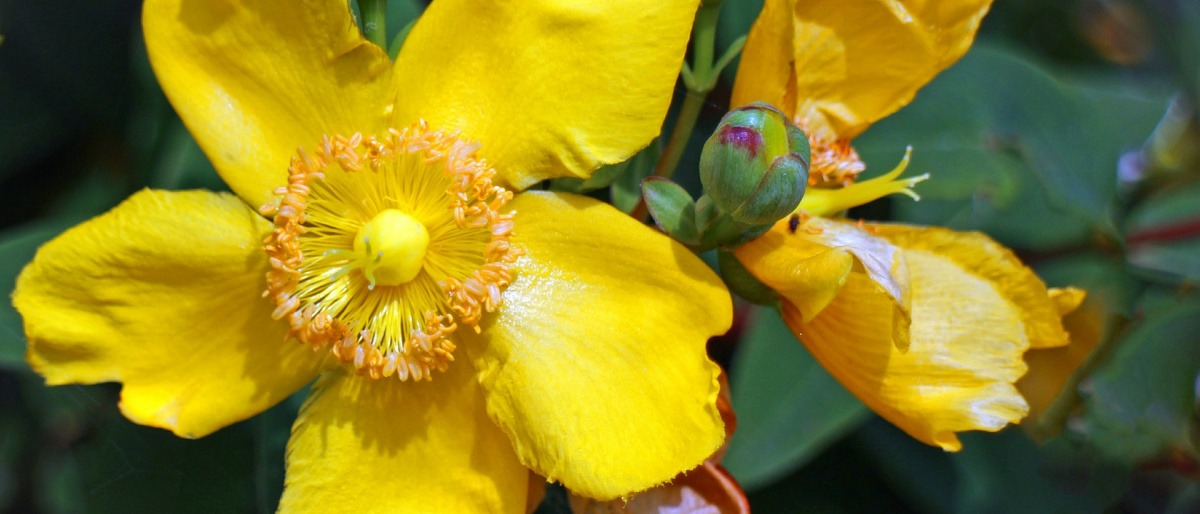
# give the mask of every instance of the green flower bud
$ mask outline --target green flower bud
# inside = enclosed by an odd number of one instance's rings
[[[778,109],[763,103],[755,103],[728,113],[703,148],[700,164],[700,177],[706,193],[722,211],[738,222],[753,225],[770,224],[792,213],[803,197],[808,177],[810,153],[807,136]]]

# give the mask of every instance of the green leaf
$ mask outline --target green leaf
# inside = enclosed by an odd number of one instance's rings
[[[611,184],[610,193],[612,204],[624,212],[630,213],[642,197],[641,184],[643,180],[651,175],[656,164],[662,153],[662,146],[659,140],[655,139],[652,143],[629,160],[625,172],[619,174]]]
[[[898,197],[893,203],[901,220],[965,230],[984,230],[1009,246],[1043,251],[1089,243],[1093,230],[1116,236],[1116,168],[1121,152],[1137,147],[1158,121],[1165,100],[1136,96],[1114,86],[1102,91],[1094,83],[1085,88],[1065,83],[1009,51],[979,44],[964,59],[925,87],[910,106],[877,124],[855,143],[874,175],[892,168],[906,144],[914,147],[911,173],[929,172],[933,177],[916,188],[924,199],[917,203]]]
[[[693,245],[699,243],[699,236],[696,225],[695,213],[695,204],[689,193],[681,187],[668,179],[660,177],[649,177],[643,181],[643,193],[648,210],[653,217],[656,223],[663,231],[684,244]]]
[[[216,172],[210,161],[178,118],[172,115],[158,135],[160,139],[152,157],[151,172],[147,186],[158,189],[181,190],[189,189],[228,190],[228,187]]]
[[[843,435],[869,418],[870,411],[822,368],[795,338],[776,312],[766,308],[755,308],[751,314],[749,327],[730,370],[732,402],[738,417],[738,426],[722,463],[748,491],[760,488],[807,462]]]
[[[1157,191],[1145,199],[1128,215],[1126,227],[1126,236],[1129,247],[1127,258],[1134,266],[1170,277],[1194,281],[1200,278],[1200,181]]]
[[[1162,310],[1150,312],[1119,341],[1116,351],[1093,374],[1087,392],[1083,422],[1083,431],[1094,445],[1110,456],[1124,462],[1137,463],[1154,457],[1168,449],[1184,451],[1195,457],[1199,455],[1190,435],[1197,427],[1195,404],[1196,377],[1200,370],[1200,312],[1200,302],[1193,298]]]
[[[1086,290],[1089,300],[1100,300],[1109,312],[1118,313],[1127,318],[1132,317],[1132,305],[1142,287],[1142,283],[1128,274],[1127,268],[1120,259],[1093,253],[1079,255],[1040,262],[1034,266],[1037,273],[1049,286],[1058,287],[1074,286]]]
[[[1061,453],[1052,457],[1046,455],[1016,427],[997,433],[972,432],[963,434],[963,451],[949,455],[959,477],[955,512],[1029,512],[1088,513],[1101,512],[1120,497],[1128,483],[1128,470],[1092,460],[1087,460],[1077,454],[1071,455],[1069,463],[1077,473],[1081,467],[1091,473],[1087,477],[1052,475],[1044,471],[1047,462],[1062,466]],[[1087,491],[1087,495],[1077,494],[1078,488]],[[1056,472],[1063,473],[1063,468],[1056,468]]]
[[[876,465],[895,489],[913,503],[917,511],[935,513],[1024,512],[1086,513],[1101,512],[1125,491],[1130,471],[1056,440],[1041,449],[1014,426],[998,433],[962,432],[963,450],[957,453],[947,453],[937,448],[922,444],[880,418],[875,418],[851,438],[873,457]]]
[[[882,418],[872,417],[862,428],[853,434],[851,440],[872,457],[874,467],[879,469],[893,488],[913,504],[918,512],[937,513],[948,513],[953,511],[958,478],[954,463],[950,459],[950,454],[919,442]]]

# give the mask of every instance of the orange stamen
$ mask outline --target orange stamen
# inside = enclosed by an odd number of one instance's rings
[[[492,182],[496,171],[474,153],[480,146],[428,128],[424,121],[403,130],[390,129],[384,137],[324,136],[312,155],[300,148],[290,162],[288,184],[275,190],[278,201],[264,205],[259,211],[274,218],[275,229],[263,244],[271,265],[264,294],[277,305],[271,317],[289,322],[289,335],[318,349],[327,349],[334,357],[373,379],[396,375],[400,380],[430,380],[434,371],[445,371],[453,359],[454,344],[449,337],[457,328],[456,318],[478,331],[483,312],[493,312],[502,305],[502,292],[513,280],[511,266],[523,252],[510,242],[515,212],[499,213],[513,194]],[[368,269],[355,265],[348,249],[361,225],[383,209],[399,209],[423,223],[430,233],[429,253],[420,272],[407,283],[376,287]]]

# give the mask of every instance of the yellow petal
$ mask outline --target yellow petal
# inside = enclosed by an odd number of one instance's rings
[[[819,313],[833,300],[849,276],[854,264],[854,256],[843,249],[832,248],[806,237],[798,237],[789,231],[786,219],[773,227],[769,232],[735,249],[734,254],[752,275],[779,294],[799,310],[803,320],[808,321]]]
[[[883,238],[877,237],[855,223],[842,220],[819,218],[812,218],[803,223],[796,235],[817,241],[828,247],[842,249],[854,255],[870,278],[891,297],[901,311],[907,313],[909,309],[910,299],[909,273],[907,269],[905,260],[899,249]]]
[[[864,273],[854,272],[833,303],[808,324],[791,304],[784,304],[784,319],[826,369],[874,411],[920,441],[954,452],[962,447],[955,433],[968,430],[995,431],[1025,415],[1027,406],[1012,384],[1027,370],[1021,356],[1028,346],[1019,315],[992,284],[967,272],[949,260],[923,250],[905,250],[906,259],[912,278],[911,342],[906,352],[891,344],[889,318],[894,312],[892,298],[880,291]]]
[[[324,356],[285,338],[286,325],[271,319],[272,305],[261,297],[267,263],[259,244],[271,225],[233,195],[195,191],[179,193],[143,190],[105,214],[72,229],[43,246],[19,277],[12,301],[24,318],[29,345],[26,358],[50,385],[122,381],[121,410],[135,422],[169,429],[183,437],[199,437],[267,409],[314,378]]]
[[[396,63],[398,91],[396,126],[405,126],[423,117],[435,128],[461,129],[466,138],[483,142],[482,154],[497,168],[501,181],[520,190],[544,178],[567,176],[586,177],[600,165],[621,162],[646,145],[658,134],[673,92],[698,0],[684,0],[595,2],[588,0],[544,0],[529,2],[504,2],[469,0],[439,0],[430,5],[408,37]]]
[[[296,421],[288,444],[285,486],[279,509],[280,513],[502,513],[524,513],[529,473],[517,460],[507,437],[488,419],[481,391],[469,362],[462,358],[430,382],[401,382],[394,380],[372,380],[337,369],[322,375]]]
[[[792,101],[777,106],[797,118],[807,118],[814,130],[828,130],[844,139],[853,138],[873,122],[892,113],[910,101],[918,89],[964,54],[992,0],[968,0],[948,3],[929,0],[787,0],[769,3],[752,29],[744,49],[732,105],[737,106],[757,100],[774,101],[778,90],[781,84],[785,87],[784,98]],[[791,60],[790,75],[775,76],[783,59]],[[777,39],[790,34],[790,48],[782,47]],[[753,82],[769,82],[772,86],[755,86]],[[783,28],[790,21],[791,31]]]
[[[871,226],[880,236],[903,248],[927,250],[953,262],[966,271],[992,283],[1019,312],[1032,348],[1044,348],[1064,346],[1068,341],[1068,336],[1062,325],[1059,302],[1078,304],[1082,299],[1082,291],[1056,293],[1056,298],[1052,298],[1043,281],[1008,249],[982,233],[974,232],[959,232],[943,228],[880,224]]]
[[[847,221],[818,218],[810,218],[802,222],[795,217],[779,221],[767,234],[738,248],[735,253],[751,273],[782,296],[799,311],[804,322],[810,321],[834,299],[856,265],[892,299],[894,313],[889,317],[893,331],[892,340],[903,352],[907,347],[910,304],[909,280],[907,268],[899,249],[888,242]]]
[[[149,0],[143,6],[143,24],[148,54],[162,88],[183,121],[228,185],[255,208],[269,200],[272,189],[285,183],[289,160],[299,146],[312,149],[324,134],[373,133],[387,126],[392,91],[390,61],[382,50],[362,39],[345,0],[311,0],[282,2],[221,0],[203,1]]]
[[[1076,310],[1083,302],[1087,296],[1086,291],[1073,287],[1058,288],[1053,287],[1048,289],[1050,299],[1057,309],[1061,316],[1065,316]]]
[[[1062,347],[1031,350],[1025,354],[1025,360],[1029,368],[1028,373],[1021,378],[1017,386],[1030,405],[1029,424],[1023,423],[1023,429],[1027,426],[1036,434],[1038,432],[1035,425],[1040,416],[1050,404],[1062,391],[1069,378],[1095,348],[1099,343],[1104,331],[1105,305],[1100,301],[1088,301],[1064,316],[1063,323],[1070,335],[1070,344]]]
[[[714,273],[689,250],[603,203],[581,196],[526,192],[509,204],[517,213],[513,241],[528,252],[516,265],[517,277],[503,295],[504,305],[485,322],[481,336],[470,338],[467,348],[480,371],[490,414],[510,436],[523,463],[551,481],[559,481],[576,494],[607,500],[651,487],[699,464],[719,447],[725,435],[717,405],[719,368],[706,357],[706,340],[727,330],[732,322],[731,297]]]
[[[794,68],[792,5],[794,0],[765,0],[762,10],[749,31],[745,45],[741,53],[731,99],[730,107],[735,108],[757,101],[765,102],[785,111],[789,116],[795,116],[796,90]]]

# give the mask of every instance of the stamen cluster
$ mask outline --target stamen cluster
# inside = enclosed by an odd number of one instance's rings
[[[515,212],[500,212],[513,193],[492,183],[496,171],[475,155],[479,145],[458,140],[457,135],[431,131],[423,121],[403,130],[390,129],[384,137],[325,136],[312,155],[299,148],[288,168],[288,184],[274,191],[279,199],[260,208],[261,213],[274,217],[275,230],[263,243],[271,265],[264,294],[277,305],[272,317],[289,322],[291,336],[318,349],[325,348],[340,361],[373,378],[431,379],[433,370],[446,371],[456,346],[449,338],[461,322],[479,331],[480,317],[502,306],[501,292],[513,281],[511,267],[523,252],[509,241]],[[355,232],[383,208],[405,210],[428,228],[431,239],[423,269],[409,283],[377,287],[348,259]]]

